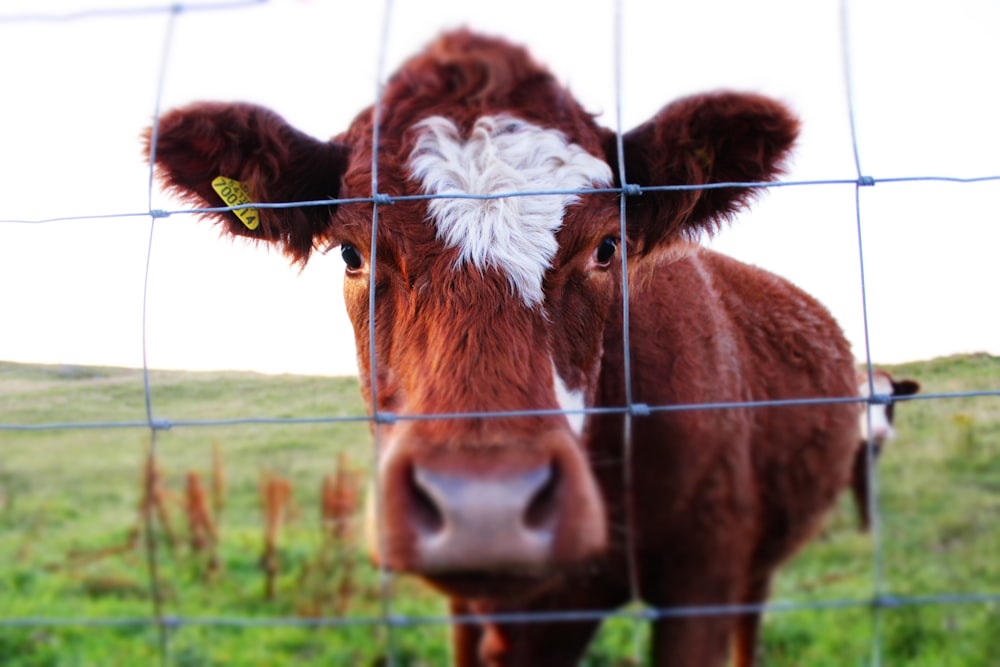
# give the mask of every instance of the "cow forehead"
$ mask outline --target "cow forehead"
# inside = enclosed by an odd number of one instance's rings
[[[887,376],[884,371],[876,370],[872,374],[874,382],[874,392],[870,390],[867,373],[859,374],[860,386],[860,393],[865,396],[870,396],[874,394],[881,395],[888,395],[890,396],[894,394],[894,390],[891,377]]]
[[[876,391],[876,393],[884,395],[893,395],[894,389],[890,378],[883,375],[879,375],[874,378],[874,384]]]
[[[429,117],[416,125],[417,139],[409,162],[410,172],[425,194],[487,196],[519,192],[570,191],[610,185],[613,176],[608,164],[567,139],[561,131],[541,127],[507,114],[480,117],[473,125],[468,137],[462,137],[456,124],[443,116]],[[530,308],[543,301],[542,280],[558,250],[556,236],[567,207],[579,201],[577,194],[534,194],[488,199],[439,197],[428,201],[428,216],[441,243],[459,251],[458,266],[468,263],[480,270],[492,268],[505,273],[513,289]]]
[[[875,391],[872,393],[880,395],[893,395],[894,391],[891,379],[884,374],[876,371],[873,378]],[[866,381],[865,388],[868,386]]]

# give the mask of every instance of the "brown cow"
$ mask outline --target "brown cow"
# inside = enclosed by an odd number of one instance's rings
[[[876,462],[886,443],[895,436],[894,423],[894,408],[893,397],[914,395],[920,391],[920,383],[913,379],[896,380],[887,370],[873,369],[871,378],[874,385],[874,391],[869,390],[869,371],[865,368],[857,370],[857,378],[860,396],[867,398],[874,395],[888,397],[886,402],[873,404],[863,410],[860,419],[861,436],[859,449],[855,454],[851,478],[851,488],[858,515],[860,529],[865,532],[869,530],[871,521],[870,506],[870,477],[869,470]]]
[[[210,183],[220,175],[241,182],[256,203],[365,198],[368,202],[256,210],[244,222],[230,213],[216,215],[228,232],[278,244],[293,261],[305,263],[314,249],[338,246],[346,264],[345,299],[355,329],[363,394],[381,417],[373,427],[378,448],[375,555],[382,567],[421,575],[452,598],[455,612],[477,614],[615,609],[635,596],[658,608],[763,603],[776,569],[814,534],[847,480],[859,437],[856,403],[642,412],[626,418],[626,400],[654,407],[857,395],[852,357],[838,325],[819,303],[782,279],[694,244],[748,204],[756,190],[736,187],[629,193],[625,239],[620,227],[619,166],[630,183],[647,185],[766,181],[778,175],[799,127],[783,105],[762,96],[721,92],[678,100],[623,137],[625,165],[619,165],[615,133],[599,125],[524,49],[461,30],[445,35],[409,61],[386,84],[380,115],[366,108],[345,133],[323,142],[295,130],[269,110],[245,104],[202,103],[169,113],[160,121],[155,160],[165,186],[195,206],[224,205]],[[599,625],[598,619],[531,623],[489,618],[454,628],[458,665],[576,665]],[[709,667],[725,663],[734,642],[739,666],[752,664],[760,614],[666,615],[654,622],[652,664]],[[622,254],[628,252],[631,388],[624,378]],[[373,234],[373,121],[379,128],[377,234]],[[375,332],[368,317],[373,288]],[[495,197],[528,190],[531,196]]]

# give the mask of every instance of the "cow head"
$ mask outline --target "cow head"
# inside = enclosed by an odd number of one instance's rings
[[[225,205],[211,184],[219,175],[240,182],[255,203],[362,198],[368,202],[256,210],[249,225],[233,213],[212,214],[229,233],[275,243],[295,262],[305,263],[313,251],[339,247],[345,266],[345,301],[355,331],[362,389],[373,410],[398,417],[379,420],[375,551],[383,566],[422,574],[454,592],[485,596],[514,581],[535,581],[601,553],[609,543],[605,504],[588,465],[588,421],[581,409],[593,405],[606,342],[622,334],[606,331],[606,322],[621,308],[623,252],[634,267],[722,222],[751,200],[754,190],[735,188],[649,192],[628,199],[626,237],[621,236],[618,194],[564,192],[620,187],[616,133],[602,127],[526,52],[505,42],[461,31],[445,35],[405,65],[387,84],[379,115],[365,109],[346,132],[324,142],[295,131],[270,110],[242,104],[198,104],[166,114],[159,123],[154,157],[161,181],[190,204],[206,208]],[[797,121],[777,102],[755,95],[719,93],[681,99],[623,137],[626,180],[639,185],[697,184],[770,180],[776,175],[797,133]],[[392,199],[372,204],[374,122],[378,117],[377,192]],[[535,195],[469,199],[452,195],[499,195],[521,191]]]
[[[873,404],[862,411],[860,421],[862,442],[866,442],[871,438],[877,454],[883,445],[895,436],[894,425],[894,404],[891,400],[885,403]],[[858,369],[859,392],[862,397],[878,395],[891,397],[916,395],[921,389],[919,382],[913,379],[896,380],[889,372],[876,368],[872,374],[874,392],[870,389],[867,369]]]

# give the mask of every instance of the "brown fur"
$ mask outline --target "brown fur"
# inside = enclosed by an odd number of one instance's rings
[[[581,439],[559,413],[551,372],[553,362],[569,388],[583,391],[592,407],[624,407],[621,252],[605,266],[592,259],[604,239],[619,236],[618,197],[594,193],[568,209],[558,235],[559,251],[544,281],[545,308],[528,308],[513,294],[500,270],[455,270],[455,251],[438,242],[423,201],[401,201],[380,207],[376,275],[371,278],[372,204],[260,211],[264,222],[256,238],[279,242],[293,260],[305,262],[314,247],[335,244],[356,248],[365,265],[347,272],[344,297],[356,332],[363,392],[375,409],[404,415],[548,409],[550,414],[385,422],[375,426],[380,446],[377,557],[383,566],[420,575],[451,596],[456,613],[612,609],[630,600],[630,559],[641,598],[656,607],[762,603],[775,570],[813,535],[848,477],[858,438],[857,407],[851,404],[658,412],[632,420],[632,452],[625,452],[623,414],[590,415]],[[750,203],[755,189],[728,188],[649,193],[629,199],[626,248],[629,253],[633,400],[653,406],[847,396],[857,393],[850,351],[836,323],[821,304],[780,278],[689,243]],[[460,30],[446,35],[404,65],[385,88],[379,152],[379,193],[394,196],[422,194],[406,170],[417,121],[444,114],[464,132],[482,115],[506,113],[555,130],[618,170],[615,139],[521,48]],[[371,197],[372,110],[362,112],[347,132],[326,143],[304,137],[266,110],[246,106],[204,104],[169,113],[161,123],[156,159],[164,183],[197,205],[220,205],[205,183],[220,174],[244,181],[259,201]],[[795,138],[799,124],[782,105],[761,96],[723,92],[679,100],[624,137],[626,179],[641,186],[757,181],[775,177]],[[455,628],[457,665],[576,665],[599,622],[465,624]],[[423,537],[443,519],[427,495],[457,493],[469,483],[484,491],[505,486],[525,495],[526,517],[552,540],[540,560],[470,521],[460,550],[438,559]],[[659,619],[653,635],[652,665],[710,667],[724,664],[732,647],[740,667],[754,663],[759,614]],[[376,287],[375,387],[368,306],[370,285]],[[253,236],[233,215],[217,216],[231,233]],[[546,471],[552,474],[539,489],[532,480]]]

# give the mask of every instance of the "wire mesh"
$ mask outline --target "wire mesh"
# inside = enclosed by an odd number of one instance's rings
[[[172,637],[183,628],[199,626],[260,627],[268,626],[321,627],[370,626],[384,632],[389,665],[400,659],[394,638],[394,628],[479,623],[486,619],[512,623],[575,621],[614,618],[643,622],[669,617],[765,612],[769,614],[806,610],[827,611],[849,608],[872,609],[874,626],[871,664],[883,664],[883,611],[927,605],[1000,604],[1000,594],[990,592],[923,596],[892,596],[883,561],[883,536],[880,532],[876,465],[868,461],[874,487],[873,596],[862,598],[667,609],[629,607],[608,612],[576,611],[524,614],[412,616],[394,609],[393,576],[384,571],[381,587],[382,615],[375,617],[286,617],[250,618],[172,615],[163,609],[158,560],[163,545],[156,543],[153,530],[146,530],[147,568],[153,606],[150,618],[0,617],[0,627],[117,626],[155,626],[158,632],[159,656],[164,665],[170,661]],[[867,310],[861,189],[903,183],[948,182],[965,184],[1000,180],[1000,175],[965,177],[938,175],[877,178],[864,174],[855,125],[855,94],[852,86],[848,3],[842,3],[842,37],[847,105],[856,175],[851,178],[750,183],[720,183],[704,186],[641,186],[630,184],[624,169],[621,118],[621,85],[625,37],[621,17],[624,8],[620,2],[615,4],[614,43],[615,52],[618,155],[620,188],[526,191],[486,195],[430,195],[415,197],[391,196],[380,192],[377,149],[372,164],[372,197],[170,210],[154,209],[152,195],[154,191],[152,168],[149,175],[148,210],[142,212],[52,217],[29,219],[14,217],[0,220],[10,224],[40,224],[121,217],[150,219],[146,274],[148,282],[158,221],[174,216],[230,211],[242,208],[276,208],[341,204],[373,204],[372,261],[369,320],[375,322],[376,241],[380,208],[415,199],[452,198],[491,199],[543,195],[611,193],[620,196],[621,234],[625,238],[625,203],[628,198],[656,191],[725,188],[768,188],[840,186],[854,186],[858,257],[865,336],[865,353],[870,383],[873,365],[867,339]],[[149,364],[146,357],[146,287],[143,311],[143,375],[146,420],[128,421],[76,421],[37,423],[0,423],[0,432],[123,429],[139,429],[150,433],[150,457],[156,457],[159,434],[168,430],[241,425],[274,426],[467,418],[483,419],[500,417],[563,414],[567,411],[540,410],[429,414],[396,414],[381,410],[376,392],[378,386],[375,327],[370,328],[372,416],[248,417],[201,419],[169,419],[156,414]],[[191,11],[229,11],[261,2],[233,2],[90,10],[60,14],[26,14],[0,17],[0,22],[50,22],[87,21],[135,15],[162,14],[168,17],[154,114],[154,147],[160,110],[160,95],[173,50],[177,48],[172,29],[181,15]],[[885,403],[886,397],[876,395],[866,399],[853,397],[688,405],[647,405],[633,401],[632,392],[628,298],[622,302],[626,405],[619,408],[587,408],[577,412],[588,414],[622,414],[626,425],[626,458],[630,457],[630,421],[633,416],[668,411],[796,406],[830,402]],[[391,24],[394,6],[391,0],[385,4],[376,87],[373,146],[379,146],[378,123],[386,64],[385,53],[393,34]],[[902,401],[929,401],[1000,396],[1000,389],[969,392],[933,393],[895,399]],[[628,295],[628,258],[623,257],[622,278]],[[632,597],[637,598],[638,583],[631,581]],[[639,640],[635,640],[635,659],[639,659]],[[147,527],[156,520],[147,515]],[[374,429],[378,451],[378,429]]]

